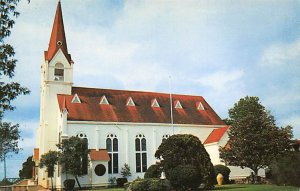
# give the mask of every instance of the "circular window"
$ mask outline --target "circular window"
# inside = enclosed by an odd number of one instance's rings
[[[59,41],[58,40],[57,45],[62,45],[62,43],[63,42]]]
[[[95,174],[98,176],[103,176],[105,174],[106,170],[105,166],[101,164],[97,164],[99,165],[96,165],[95,170]]]

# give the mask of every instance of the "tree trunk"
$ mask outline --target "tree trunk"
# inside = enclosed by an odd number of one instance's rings
[[[78,180],[77,176],[75,176],[76,181],[79,187],[79,190],[81,190],[81,186]]]

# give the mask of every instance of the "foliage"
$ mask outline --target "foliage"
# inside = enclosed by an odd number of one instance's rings
[[[75,185],[75,180],[73,179],[67,179],[63,182],[65,190],[69,191],[73,190],[73,189]]]
[[[151,165],[147,170],[144,175],[144,178],[160,178],[162,171],[162,167],[159,166],[161,165],[155,164],[153,165]]]
[[[215,165],[214,168],[215,173],[216,177],[220,172],[223,176],[225,185],[226,184],[229,184],[230,183],[229,176],[230,172],[231,172],[229,168],[227,166],[221,165]]]
[[[229,139],[228,143],[230,148],[226,147],[220,148],[220,156],[227,164],[237,166],[248,167],[254,171],[255,175],[257,175],[258,170],[269,165],[273,158],[283,154],[290,146],[292,135],[292,128],[289,126],[285,128],[280,128],[276,127],[274,118],[259,101],[259,97],[250,97],[241,98],[233,107],[234,108],[229,109],[229,116],[232,123],[229,133]]]
[[[197,137],[192,135],[182,134],[177,134],[179,135],[174,135],[170,137],[161,144],[155,154],[156,158],[161,160],[161,164],[166,174],[167,179],[171,176],[172,170],[180,165],[189,165],[193,166],[200,175],[201,179],[198,180],[199,184],[203,182],[206,186],[206,188],[212,188],[214,184],[214,169],[209,156],[203,145]]]
[[[13,82],[4,82],[6,81],[14,76],[14,72],[16,65],[17,61],[14,57],[15,53],[14,49],[11,45],[4,42],[5,38],[11,34],[11,30],[16,22],[12,19],[18,16],[19,12],[16,11],[16,7],[20,0],[2,0],[0,6],[0,10],[1,14],[0,19],[1,26],[0,31],[0,81],[1,79],[0,86],[0,122],[3,116],[3,112],[7,110],[13,110],[14,106],[11,105],[11,101],[15,99],[18,95],[23,94],[29,94],[29,89],[22,87],[19,83]],[[4,81],[3,80],[4,77]]]
[[[170,184],[168,180],[152,179],[138,179],[134,181],[133,181],[130,186],[132,191],[169,191],[171,187],[170,188]]]
[[[110,177],[109,180],[108,180],[111,185],[115,185],[116,183],[116,177]]]
[[[11,125],[11,123],[1,122],[0,122],[0,161],[3,161],[7,154],[10,152],[18,153],[20,149],[18,146],[19,141],[20,137],[20,132],[18,128],[19,126],[18,124],[14,125]]]
[[[300,162],[300,152],[290,152],[285,155],[277,158],[270,166],[271,170],[271,178],[274,182],[275,183],[279,185],[289,185],[296,186],[300,187],[300,170],[299,166]]]
[[[197,167],[190,165],[177,165],[179,166],[173,168],[169,170],[168,175],[168,180],[170,180],[172,187],[176,189],[178,191],[185,191],[190,189],[194,190],[198,188],[200,185],[202,181],[202,176],[198,169],[195,168]]]
[[[22,168],[23,169],[19,170],[19,177],[22,179],[28,179],[32,178],[32,172],[35,165],[34,161],[32,161],[32,156],[29,156],[26,161],[22,164]]]
[[[11,182],[11,181],[7,179],[2,179],[4,180],[0,181],[0,186],[4,186],[11,185],[15,182]]]
[[[125,183],[129,182],[128,181],[127,178],[123,178],[125,177],[121,178],[117,178],[116,180],[116,183],[118,187],[123,187]]]
[[[122,166],[121,173],[121,174],[123,178],[127,178],[127,177],[131,176],[130,166],[129,165],[125,163],[124,166],[123,168]]]
[[[53,177],[55,169],[55,165],[57,164],[60,154],[59,152],[55,151],[49,151],[49,152],[42,155],[41,158],[39,165],[40,168],[46,167],[48,173],[48,177]]]

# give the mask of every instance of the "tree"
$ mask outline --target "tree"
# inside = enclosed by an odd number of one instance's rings
[[[121,173],[121,174],[123,178],[127,178],[127,177],[131,176],[131,173],[129,165],[126,163],[125,163],[123,168],[122,166]]]
[[[59,157],[60,153],[56,151],[52,151],[50,150],[49,152],[42,155],[41,158],[39,165],[40,168],[46,167],[48,173],[48,177],[52,177],[51,178],[52,191],[54,191],[53,184],[53,179],[52,179],[54,174],[55,168],[55,166],[58,162]]]
[[[71,137],[68,139],[63,139],[61,143],[57,145],[60,150],[62,151],[61,155],[59,159],[59,162],[62,166],[62,172],[68,174],[75,176],[76,181],[80,189],[81,189],[81,187],[77,177],[80,176],[87,174],[87,167],[88,163],[87,158],[89,152],[88,148],[87,139],[81,139],[77,137]]]
[[[198,138],[192,135],[182,134],[177,134],[179,135],[174,135],[170,137],[161,144],[155,154],[156,158],[161,160],[161,166],[163,167],[163,171],[166,173],[166,177],[173,177],[171,173],[179,171],[178,166],[189,166],[190,169],[195,169],[190,172],[194,172],[197,174],[189,175],[191,177],[199,177],[197,184],[193,184],[193,186],[198,186],[202,183],[204,183],[208,189],[209,188],[213,187],[214,181],[214,169],[209,156],[203,145]],[[173,186],[178,184],[170,180]],[[178,185],[184,187],[190,185]]]
[[[33,169],[35,166],[34,160],[33,162],[32,160],[32,156],[29,156],[26,161],[22,164],[22,168],[23,169],[19,170],[19,177],[22,179],[28,179],[32,178],[33,170]]]
[[[3,112],[7,110],[13,110],[14,106],[11,105],[11,101],[15,99],[19,95],[24,94],[24,95],[29,93],[29,90],[27,88],[23,87],[18,83],[14,82],[3,82],[2,79],[8,80],[14,76],[14,72],[16,65],[17,61],[14,57],[15,53],[14,49],[11,45],[4,42],[5,38],[11,34],[11,30],[16,22],[11,17],[17,17],[20,13],[16,11],[16,7],[20,0],[1,0],[0,7],[0,22],[1,26],[0,31],[0,80],[1,78],[0,87],[0,121],[3,116]]]
[[[234,108],[229,109],[229,119],[232,123],[230,128],[228,145],[226,147],[220,148],[220,156],[228,165],[241,166],[242,168],[247,167],[253,170],[256,176],[260,168],[264,168],[268,166],[274,158],[285,153],[290,147],[292,135],[292,128],[289,126],[285,128],[280,128],[276,127],[275,120],[273,116],[265,108],[259,101],[259,97],[250,97],[241,98],[233,107]]]
[[[20,149],[18,146],[18,144],[20,137],[20,132],[18,128],[19,126],[18,124],[14,125],[11,125],[11,123],[1,122],[0,120],[0,161],[4,161],[4,179],[6,179],[6,160],[7,154],[11,152],[18,153]]]

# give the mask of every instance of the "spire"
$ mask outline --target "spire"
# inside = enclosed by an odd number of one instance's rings
[[[63,19],[62,14],[61,3],[59,0],[58,3],[57,7],[54,21],[51,35],[49,44],[48,51],[45,51],[45,59],[49,61],[50,61],[57,52],[60,48],[71,65],[73,62],[71,59],[71,55],[69,54],[68,53],[66,40],[64,28]]]

